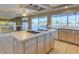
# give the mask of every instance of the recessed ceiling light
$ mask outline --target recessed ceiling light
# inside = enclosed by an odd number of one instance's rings
[[[70,7],[66,6],[64,8],[66,9]]]
[[[27,16],[27,14],[25,13],[23,13],[22,16]]]

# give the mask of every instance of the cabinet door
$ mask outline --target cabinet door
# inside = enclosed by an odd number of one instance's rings
[[[58,39],[58,29],[56,29],[55,34],[55,39]]]
[[[10,36],[1,36],[0,39],[0,53],[6,54],[13,53],[13,38]]]
[[[74,31],[72,30],[67,30],[67,42],[74,43]]]
[[[37,45],[37,38],[33,38],[31,39],[30,39],[26,41],[25,42],[25,48],[27,48],[34,45]]]
[[[54,48],[54,45],[55,41],[54,43],[55,36],[55,32],[51,32],[51,48]]]
[[[48,33],[46,34],[45,45],[45,52],[47,53],[51,48],[50,44],[51,42],[50,43],[51,38],[50,37],[50,33]]]
[[[75,31],[75,44],[79,44],[79,31]]]
[[[59,33],[59,40],[67,41],[66,36],[66,30],[61,30],[60,28]]]
[[[31,38],[33,39],[29,39],[29,40],[25,42],[25,53],[32,54],[38,53],[37,52],[37,47],[38,49],[37,44],[37,38]]]
[[[34,45],[32,46],[31,46],[27,48],[26,49],[25,53],[28,54],[37,54],[37,47],[38,46]]]
[[[46,36],[42,35],[38,37],[38,54],[44,54],[45,52],[45,37]]]
[[[14,53],[17,54],[24,54],[25,52],[25,45],[24,44],[26,43],[22,42],[19,42],[21,41],[14,40]]]

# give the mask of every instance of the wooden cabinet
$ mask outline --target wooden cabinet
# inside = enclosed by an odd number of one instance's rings
[[[45,52],[45,35],[42,35],[38,37],[38,54],[41,54],[39,53],[44,54]]]
[[[45,50],[46,54],[50,49],[51,47],[50,43],[51,45],[51,40],[50,33],[48,33],[46,34],[45,45]]]
[[[55,36],[55,32],[51,32],[50,35],[51,33],[50,37],[51,41],[50,39],[50,45],[51,43],[50,47],[51,49],[55,47],[54,46],[55,41],[54,43]]]
[[[34,45],[37,45],[37,38],[36,37],[29,40],[26,40],[25,43],[25,48],[27,48]]]
[[[8,36],[0,36],[0,53],[5,54],[10,53],[8,54],[13,53],[13,39],[10,35]]]
[[[55,37],[54,35],[55,39],[58,39],[58,29],[55,29],[57,30],[53,32],[55,32]]]
[[[67,41],[67,36],[66,38],[67,35],[66,30],[60,29],[59,30],[59,40]]]
[[[37,52],[37,38],[33,38],[25,42],[25,53],[30,54],[36,54]]]
[[[19,42],[21,41],[14,40],[13,43],[14,41],[13,49],[15,54],[24,54],[25,53],[24,49],[25,51],[24,47],[25,47],[24,43],[25,44],[24,42]]]
[[[75,31],[75,44],[79,44],[79,31]]]
[[[59,29],[59,40],[62,40],[67,42],[74,43],[75,38],[74,35],[74,30],[68,29]]]
[[[52,32],[54,31],[45,31],[44,33],[40,33],[35,36],[31,38],[26,38],[27,36],[25,36],[20,39],[20,35],[19,38],[16,36],[7,35],[5,36],[6,35],[0,36],[0,53],[11,54],[9,53],[20,54],[43,54],[49,52],[49,50],[52,50],[50,49],[54,47],[54,43],[55,33]],[[25,33],[24,35],[26,35]],[[34,33],[34,35],[35,35],[35,34]],[[22,40],[23,40],[23,41],[22,42]],[[24,38],[24,37],[25,37],[25,38]]]
[[[74,36],[74,30],[67,30],[67,42],[74,43],[74,39],[75,41]]]
[[[34,45],[32,46],[31,46],[27,48],[26,47],[25,54],[37,54],[37,47],[38,46]]]

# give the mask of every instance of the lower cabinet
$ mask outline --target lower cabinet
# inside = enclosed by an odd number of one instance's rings
[[[54,43],[55,36],[55,32],[51,32],[50,39],[50,47],[51,49],[55,47],[54,46],[55,42]]]
[[[70,43],[78,44],[79,45],[79,31],[78,30],[66,29],[65,30],[63,29],[63,30],[59,30],[59,40],[62,40]],[[64,30],[64,31],[63,31]]]
[[[66,38],[67,34],[66,30],[59,29],[59,33],[58,37],[59,35],[59,40],[67,41],[67,36]]]
[[[45,45],[45,51],[46,53],[50,50],[51,46],[51,38],[50,33],[48,33],[46,34]]]
[[[65,29],[67,30],[63,29],[60,29],[59,32],[59,40],[62,40],[67,42],[74,43],[74,34],[73,30],[71,30]]]
[[[13,48],[14,54],[24,54],[25,53],[24,49],[25,45],[24,44],[26,43],[22,42],[19,42],[21,41],[14,40],[14,43]]]
[[[75,31],[75,44],[78,44],[79,46],[79,31]]]
[[[3,54],[8,54],[6,53],[12,54],[13,52],[13,39],[10,35],[8,36],[0,36],[0,53]]]
[[[67,30],[67,35],[66,33],[67,37],[67,42],[74,43],[75,38],[74,37],[74,30]]]
[[[57,39],[58,39],[58,29],[56,29],[54,38]]]
[[[42,35],[38,37],[38,54],[44,54],[45,52],[45,35]]]
[[[25,42],[25,53],[28,54],[37,54],[37,38],[32,38],[34,39],[31,39]]]
[[[31,46],[27,48],[26,47],[25,54],[37,54],[37,47],[38,46],[34,45],[32,46]]]

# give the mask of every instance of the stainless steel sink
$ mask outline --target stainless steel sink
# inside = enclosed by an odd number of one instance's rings
[[[28,32],[36,34],[41,32],[35,31],[26,31]]]

